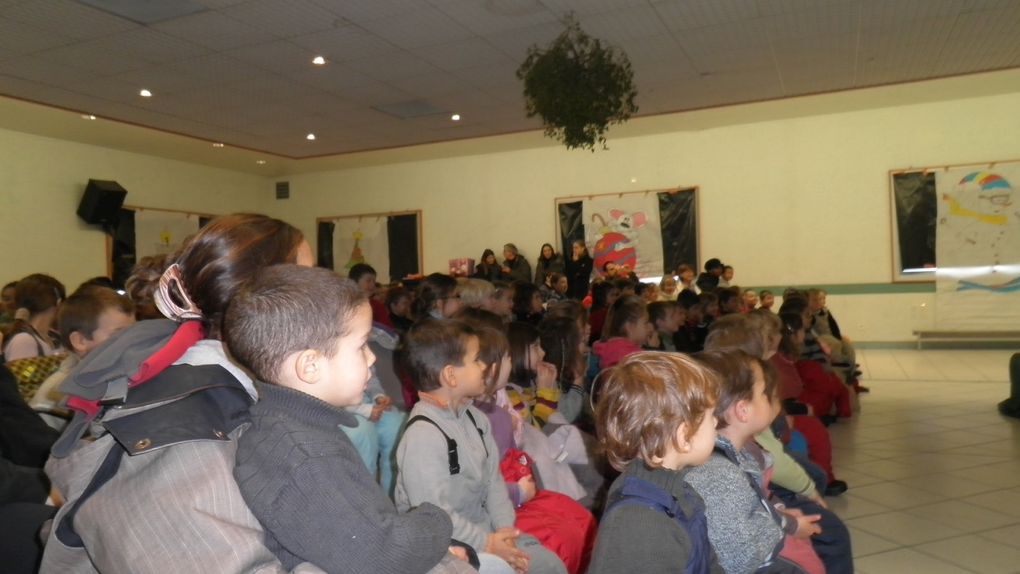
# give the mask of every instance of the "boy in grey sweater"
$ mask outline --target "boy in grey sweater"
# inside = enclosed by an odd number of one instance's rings
[[[358,423],[343,407],[360,403],[375,357],[366,345],[372,324],[371,308],[353,283],[326,270],[292,265],[277,265],[266,269],[230,303],[225,319],[224,335],[232,356],[256,375],[260,401],[250,409],[251,425],[239,439],[234,475],[246,503],[265,528],[267,546],[287,568],[308,561],[328,572],[360,573],[471,572],[470,565],[449,555],[452,528],[449,517],[440,509],[427,503],[400,515],[362,463],[355,447],[340,428]]]
[[[471,405],[471,400],[485,393],[484,370],[487,366],[479,360],[479,338],[468,324],[452,320],[427,320],[410,329],[405,339],[405,361],[421,399],[411,410],[404,434],[397,448],[398,473],[395,490],[395,501],[400,510],[431,503],[445,510],[453,520],[453,537],[470,545],[479,555],[481,573],[506,571],[567,574],[561,560],[532,537],[514,528],[516,515],[499,468],[499,454],[487,416]]]

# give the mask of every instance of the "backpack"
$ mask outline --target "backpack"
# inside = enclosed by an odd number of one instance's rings
[[[695,508],[689,517],[684,511],[676,497],[651,482],[632,476],[624,478],[623,486],[611,495],[603,514],[603,518],[615,509],[628,506],[638,506],[648,508],[665,514],[676,521],[687,533],[692,547],[691,554],[684,568],[685,574],[701,574],[710,570],[711,547],[708,540],[707,521],[703,502],[689,492],[685,493],[685,500]]]

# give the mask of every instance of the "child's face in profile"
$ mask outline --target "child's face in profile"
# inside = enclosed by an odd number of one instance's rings
[[[662,284],[662,292],[669,294],[673,294],[677,288],[677,284],[675,279],[670,277],[664,280]]]
[[[335,406],[351,406],[361,404],[367,384],[371,377],[371,367],[377,359],[367,344],[372,326],[372,311],[368,302],[360,304],[350,321],[348,332],[337,341],[335,354],[326,360],[322,377],[316,386],[321,385],[321,391],[316,393],[317,398]]]
[[[452,365],[452,381],[456,386],[451,385],[451,390],[457,398],[472,398],[480,396],[485,393],[485,379],[484,374],[485,366],[479,357],[480,348],[478,336],[469,336],[465,345],[465,352],[460,365]]]
[[[128,314],[114,307],[107,307],[99,316],[97,320],[97,327],[90,338],[81,337],[80,343],[77,337],[71,337],[75,353],[82,357],[118,332],[131,326],[136,322],[134,315]]]
[[[757,306],[758,302],[758,295],[752,291],[748,291],[743,294],[744,306],[749,309],[753,309]]]
[[[649,319],[649,315],[646,313],[636,321],[626,324],[625,329],[627,334],[627,338],[640,345],[645,344],[650,336],[653,332],[654,328]]]
[[[764,373],[758,364],[754,364],[752,367],[754,371],[754,382],[752,399],[747,403],[751,416],[749,420],[748,429],[752,435],[765,430],[770,426],[775,417],[773,410],[774,407],[772,397],[766,393]]]
[[[705,463],[711,455],[715,447],[717,419],[714,414],[714,411],[710,409],[705,413],[701,422],[694,434],[689,440],[690,450],[688,453],[689,461],[686,466],[698,466]]]
[[[530,344],[527,350],[528,354],[528,363],[529,369],[537,371],[539,363],[543,361],[545,356],[545,352],[541,345],[539,339]]]
[[[376,288],[376,275],[369,273],[359,278],[357,284],[359,288],[367,297],[371,297],[375,294]]]
[[[767,309],[771,309],[774,303],[774,295],[770,294],[766,294],[761,297],[761,307]]]

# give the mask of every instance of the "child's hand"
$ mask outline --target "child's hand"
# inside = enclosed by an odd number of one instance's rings
[[[806,496],[807,498],[822,507],[828,509],[827,503],[822,495],[817,490],[813,490],[812,493]]]
[[[557,387],[557,371],[555,366],[550,363],[544,362],[540,362],[537,366],[536,386],[540,389],[551,389]]]
[[[373,422],[378,422],[383,412],[390,409],[393,401],[387,396],[380,396],[375,399],[375,404],[372,409],[369,419]]]
[[[822,515],[805,515],[798,509],[784,509],[783,511],[786,515],[795,519],[797,523],[797,529],[793,536],[800,539],[807,539],[816,534],[820,534],[822,531],[820,527],[817,523],[820,519]]]
[[[466,549],[462,547],[458,546],[450,546],[447,551],[453,556],[461,561],[468,562],[469,558]]]
[[[537,491],[537,487],[533,476],[529,475],[521,478],[517,481],[521,494],[521,503],[522,505],[533,499]]]
[[[519,574],[524,574],[528,571],[530,558],[527,554],[516,547],[516,540],[520,533],[518,529],[511,527],[499,529],[489,535],[486,546],[485,552],[493,554],[501,558],[509,564]]]
[[[658,349],[661,345],[661,341],[658,331],[652,330],[649,335],[646,342],[646,346],[653,349]]]

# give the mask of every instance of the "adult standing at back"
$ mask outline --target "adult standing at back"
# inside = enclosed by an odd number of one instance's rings
[[[502,271],[504,279],[511,282],[517,281],[532,282],[532,269],[530,264],[524,257],[520,255],[518,248],[512,243],[506,243],[503,248],[504,260],[502,266]]]
[[[556,252],[551,244],[546,243],[541,246],[540,255],[536,263],[534,284],[540,286],[544,284],[551,273],[565,274],[565,266],[562,254]]]
[[[594,265],[594,261],[588,252],[585,242],[581,239],[576,239],[572,245],[572,255],[567,265],[568,291],[568,297],[577,300],[582,300],[588,295],[592,273]]]

